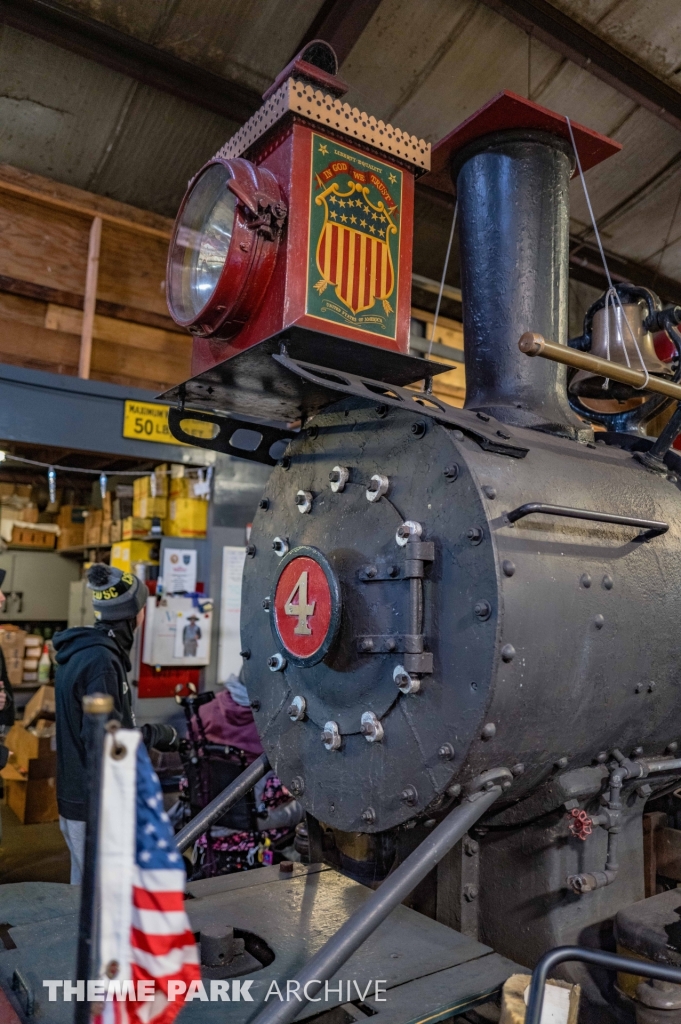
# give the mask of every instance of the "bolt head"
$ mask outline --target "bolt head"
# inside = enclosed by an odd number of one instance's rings
[[[568,763],[568,757],[561,757],[554,762],[554,767],[559,770],[565,768]]]
[[[418,797],[417,791],[415,787],[409,784],[402,792],[400,796],[400,800],[409,806],[413,806],[417,803]]]
[[[376,814],[373,808],[370,807],[365,809],[362,813],[361,817],[363,822],[367,824],[373,824],[376,819]]]
[[[450,743],[443,743],[438,750],[438,757],[444,761],[450,760],[454,757],[455,753],[453,745]]]
[[[477,618],[483,621],[489,619],[492,609],[488,601],[484,600],[479,600],[474,607],[474,612]]]
[[[339,471],[334,470],[329,473],[328,478],[330,482],[335,483],[340,482],[341,475]]]
[[[258,712],[261,707],[261,703],[259,699],[255,698],[250,701],[250,706],[253,711]]]
[[[298,493],[295,498],[295,503],[299,506],[305,504],[306,499],[304,494],[302,493]]]
[[[603,628],[604,622],[604,616],[601,614],[597,614],[594,619],[594,623],[595,627],[599,630]]]
[[[365,575],[369,578],[375,578],[377,575],[377,570],[376,566],[368,566],[365,571]]]
[[[256,546],[250,542],[246,547],[246,554],[250,557],[254,557],[256,553]]]
[[[243,660],[247,660],[251,657],[251,653],[250,649],[246,648],[240,651],[240,656]]]
[[[467,537],[471,543],[476,544],[480,543],[483,538],[483,532],[482,528],[476,526],[471,528],[467,532]]]
[[[411,424],[411,431],[412,435],[416,438],[422,438],[426,434],[427,428],[425,421],[420,420]]]
[[[444,475],[448,481],[454,481],[458,478],[459,472],[459,467],[456,463],[452,463],[444,469]]]
[[[496,498],[497,491],[492,485],[486,485],[482,488],[484,493],[488,499],[492,500]]]
[[[262,602],[262,606],[265,611],[269,611],[271,603],[269,597],[265,597]]]

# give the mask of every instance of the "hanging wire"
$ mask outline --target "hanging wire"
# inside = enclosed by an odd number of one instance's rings
[[[4,457],[1,461],[10,460],[50,470],[57,470],[68,473],[80,473],[90,475],[101,476],[103,471],[96,469],[70,467],[33,460],[23,457],[4,452]],[[146,475],[148,471],[140,470],[131,471],[118,470],[112,473],[116,476],[127,476],[140,477]]]
[[[450,255],[453,241],[458,209],[458,198],[455,203],[450,233],[445,259],[437,300],[436,307],[429,345],[426,358],[430,358],[435,337],[435,332],[438,320]]]
[[[586,202],[608,284],[605,305],[605,322],[607,359],[610,360],[610,335],[609,322],[611,304],[617,325],[618,338],[621,342],[627,366],[631,367],[626,345],[623,338],[621,319],[626,325],[628,330],[645,376],[645,382],[637,390],[644,390],[647,386],[649,379],[649,374],[632,328],[626,315],[619,294],[613,284],[587,187],[578,150],[576,144],[570,118],[565,116],[582,186]],[[606,378],[602,387],[606,389],[610,380]],[[621,316],[617,317],[617,307]]]

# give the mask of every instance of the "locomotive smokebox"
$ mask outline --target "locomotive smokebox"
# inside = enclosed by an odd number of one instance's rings
[[[443,139],[433,151],[433,172],[424,181],[447,189],[449,173],[458,201],[467,390],[466,408],[491,415],[507,423],[574,436],[586,430],[570,409],[566,393],[566,369],[558,364],[535,367],[518,350],[517,340],[526,329],[536,330],[562,345],[568,341],[569,181],[576,165],[566,119],[505,91]],[[583,167],[591,167],[619,148],[616,143],[576,125],[573,129]]]

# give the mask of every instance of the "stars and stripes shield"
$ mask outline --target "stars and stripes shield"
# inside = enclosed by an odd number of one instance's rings
[[[383,239],[372,236],[363,230],[332,222],[327,219],[319,239],[317,251],[317,264],[322,281],[336,286],[336,296],[354,313],[371,308],[376,299],[387,301],[392,294],[394,286],[394,271],[389,247]],[[375,224],[369,225],[376,230]]]
[[[106,993],[100,1015],[95,1017],[96,1024],[170,1024],[181,1010],[186,992],[201,978],[198,949],[184,907],[185,873],[182,858],[176,847],[172,828],[164,807],[161,788],[138,730],[119,730],[105,739],[98,861],[99,922],[98,935],[99,978],[106,983]]]
[[[306,313],[317,318],[385,337],[396,338],[403,195],[403,170],[371,155],[314,133],[311,138],[312,154],[311,162]]]

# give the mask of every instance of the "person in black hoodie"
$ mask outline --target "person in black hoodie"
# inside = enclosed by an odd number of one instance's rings
[[[10,728],[15,722],[15,708],[13,690],[10,683],[3,651],[0,647],[0,729]],[[0,770],[5,767],[11,752],[4,744],[0,741]],[[5,597],[1,589],[5,579],[6,571],[0,568],[0,606],[4,605]],[[0,841],[2,832],[0,822]]]
[[[92,591],[96,622],[94,627],[75,627],[56,634],[53,639],[57,665],[55,678],[57,767],[57,797],[60,825],[71,855],[71,884],[80,884],[82,876],[87,800],[86,749],[83,736],[83,696],[105,692],[113,697],[115,715],[124,728],[135,727],[127,674],[131,667],[130,654],[136,629],[143,621],[148,589],[134,574],[98,563],[88,570],[88,588]]]

